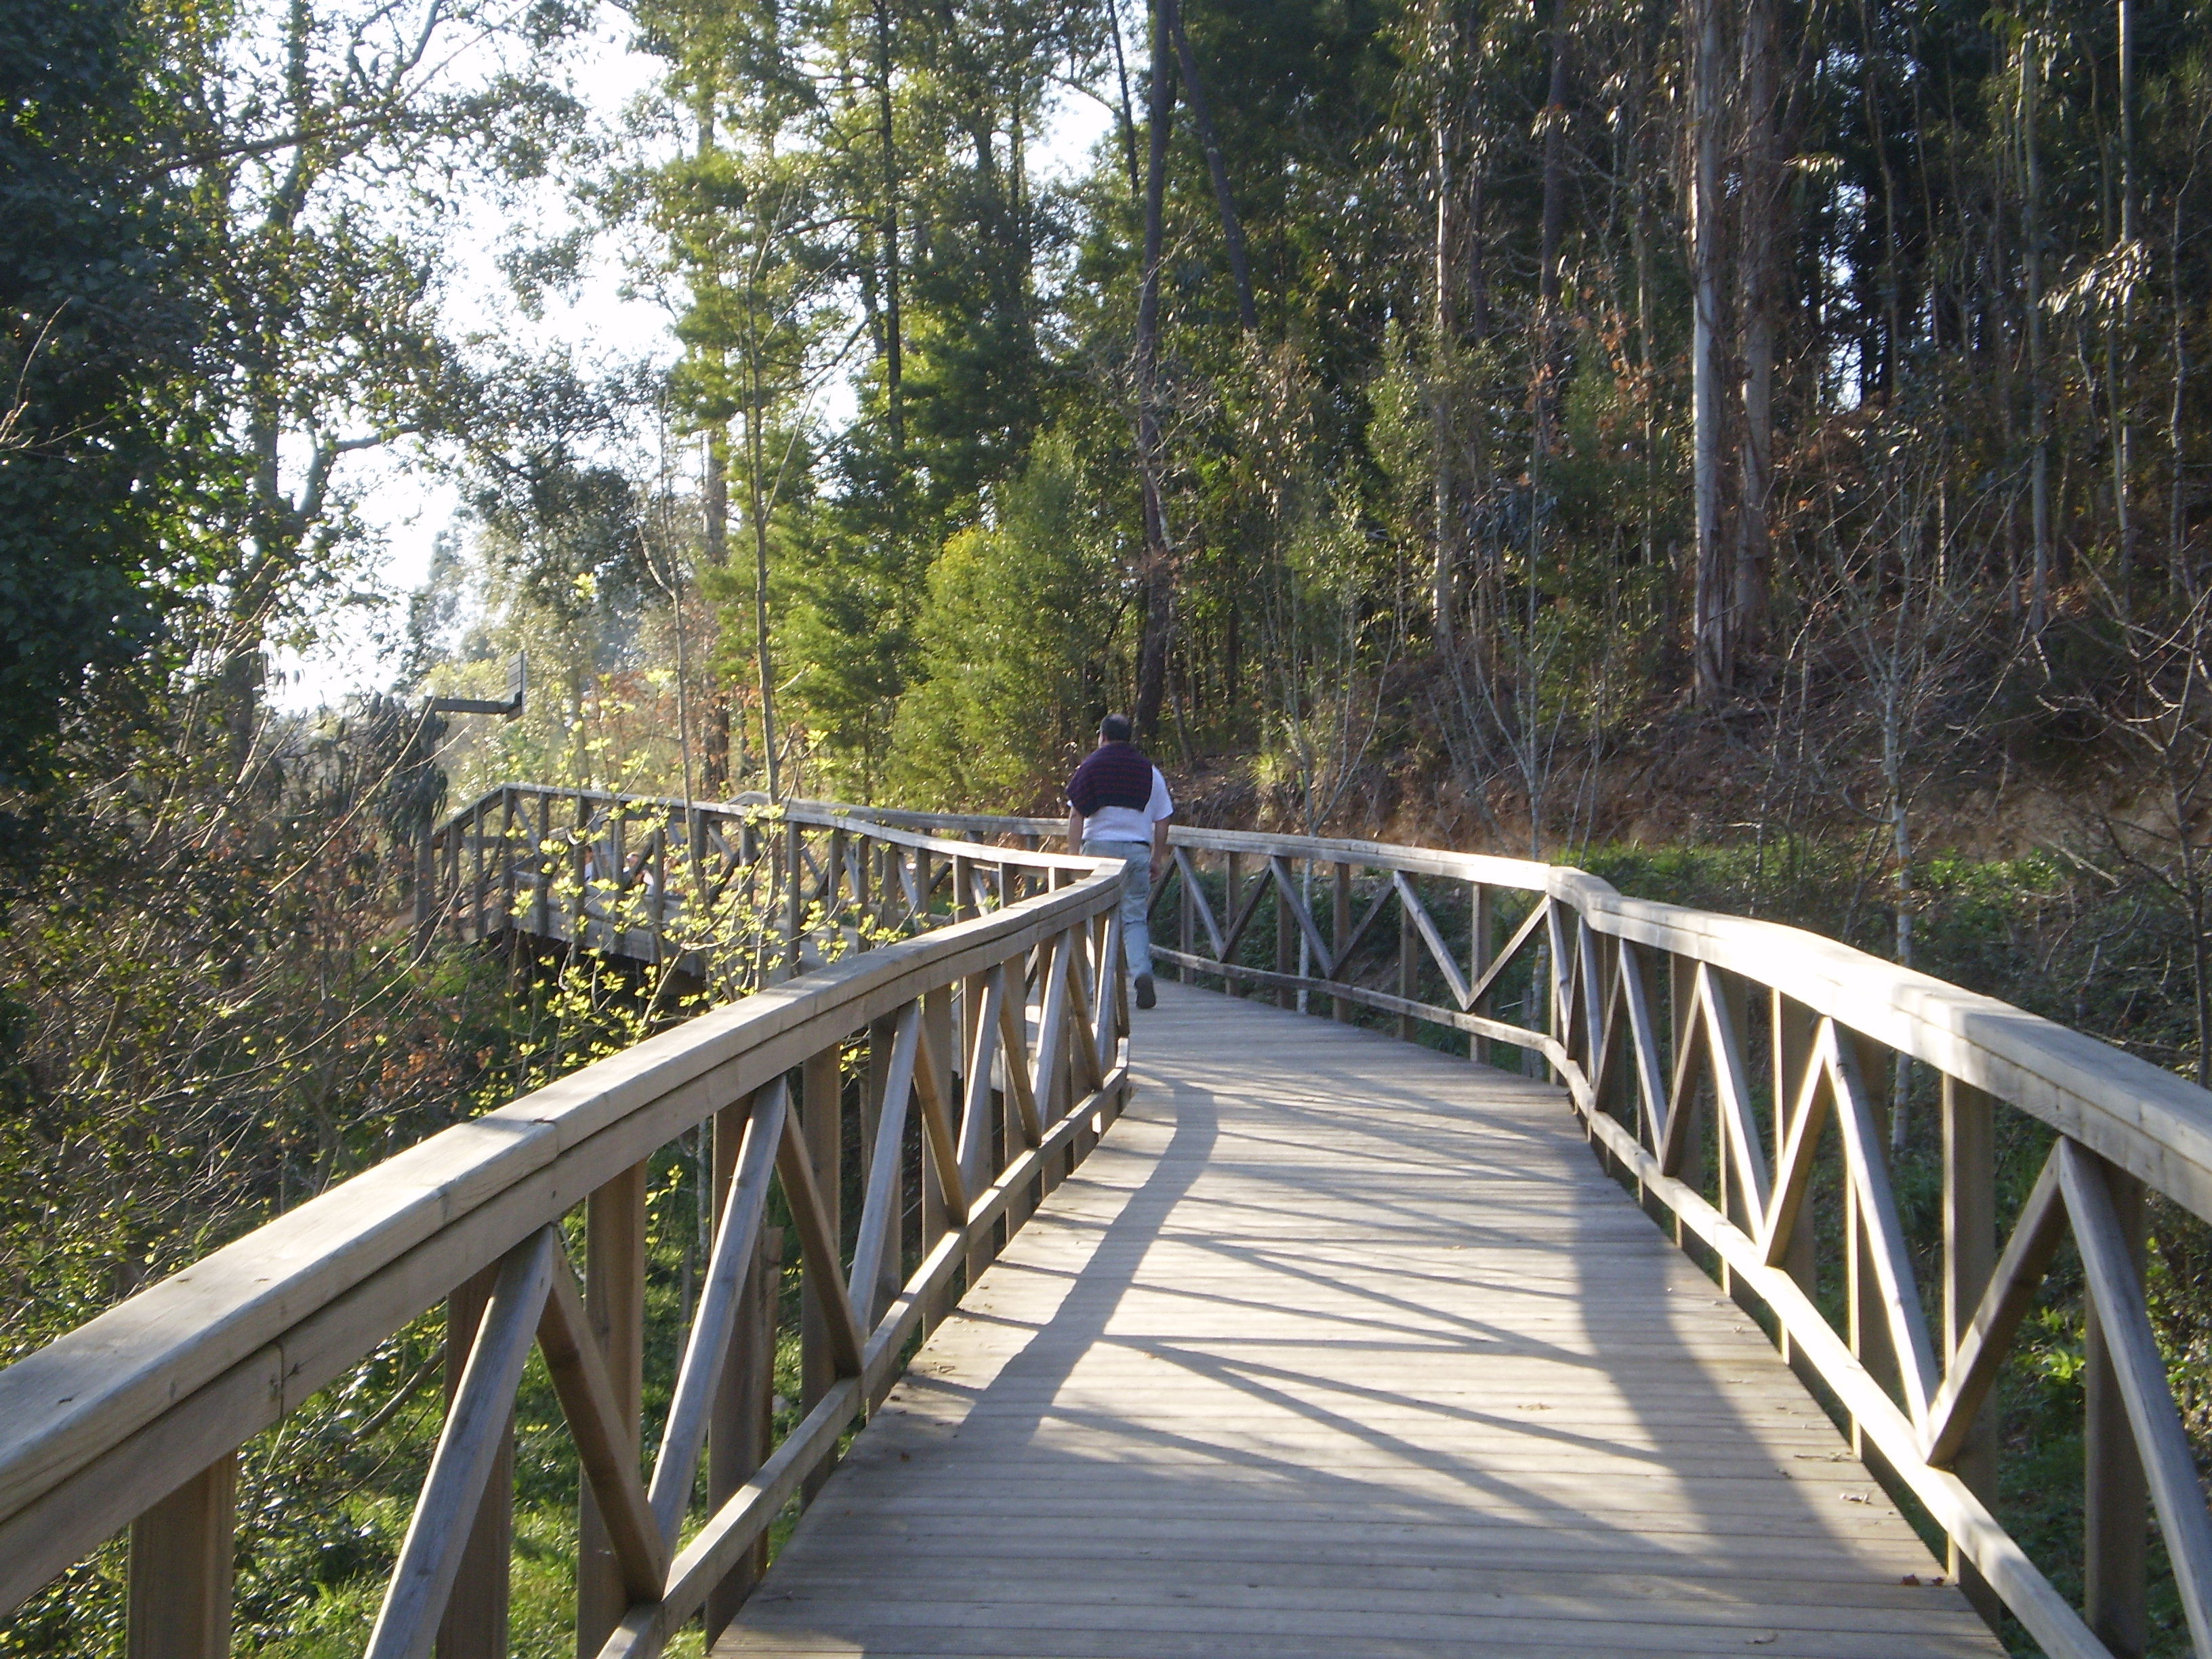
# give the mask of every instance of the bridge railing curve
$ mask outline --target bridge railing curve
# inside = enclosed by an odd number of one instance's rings
[[[464,807],[424,847],[416,897],[422,933],[610,950],[709,982],[741,970],[745,994],[398,1154],[0,1370],[0,1619],[122,1528],[130,1528],[129,1651],[173,1659],[228,1656],[239,1448],[355,1368],[385,1339],[445,1304],[447,1409],[368,1650],[374,1656],[505,1655],[515,1392],[533,1346],[541,1352],[581,1469],[577,1612],[583,1652],[650,1656],[690,1619],[725,1622],[760,1569],[769,1523],[823,1474],[845,1431],[886,1393],[911,1346],[1119,1113],[1127,1091],[1127,997],[1119,962],[1120,864],[927,836],[805,805],[682,803],[508,786]],[[653,1459],[642,1464],[649,1162],[694,1131],[711,1140],[713,1231]],[[799,1421],[771,1445],[773,1364],[784,1254],[767,1222],[775,1192],[799,1237],[802,1385]],[[731,969],[696,930],[705,917],[750,916],[768,945]],[[858,1218],[840,1212],[848,1185],[860,1194]]]
[[[1172,874],[1154,884],[1154,956],[1191,978],[1340,1020],[1379,1016],[1401,1038],[1464,1040],[1474,1059],[1513,1049],[1563,1084],[1596,1153],[1730,1291],[1759,1312],[1796,1368],[1831,1400],[1869,1465],[1921,1508],[1949,1541],[1950,1569],[1987,1614],[2007,1608],[2052,1659],[2122,1659],[2143,1650],[2148,1520],[2154,1513],[2194,1653],[2212,1659],[2212,1517],[2146,1303],[2142,1258],[2147,1189],[2212,1221],[2212,1093],[2123,1051],[2010,1006],[1788,926],[1631,898],[1584,872],[1534,862],[1373,842],[1176,826]],[[2070,1237],[2083,1286],[2085,1605],[2071,1604],[1996,1516],[2001,1450],[1994,1388],[2063,1246]],[[1890,1120],[1915,1066],[1941,1118],[1941,1218],[1929,1233],[1909,1233],[1892,1165]],[[1056,821],[880,812],[886,825],[1042,839]],[[2025,1120],[2038,1163],[2019,1204],[2000,1203],[2000,1147],[2019,1145]]]

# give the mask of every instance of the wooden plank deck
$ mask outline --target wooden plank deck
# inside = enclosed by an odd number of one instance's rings
[[[1097,1659],[1656,1654],[1858,1659],[2000,1654],[2002,1650],[1763,1336],[1596,1168],[1557,1089],[1322,1021],[1163,983],[1159,1010],[1136,1017],[1137,1092],[1129,1112],[935,1335],[805,1517],[717,1655],[1000,1655]]]

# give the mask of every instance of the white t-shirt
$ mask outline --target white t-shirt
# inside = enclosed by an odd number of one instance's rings
[[[1151,843],[1153,823],[1173,816],[1173,803],[1162,771],[1156,766],[1152,768],[1152,794],[1143,811],[1124,806],[1103,806],[1085,820],[1084,838],[1089,840]]]

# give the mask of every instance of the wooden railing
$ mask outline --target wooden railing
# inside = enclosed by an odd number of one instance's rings
[[[610,1654],[648,1654],[701,1608],[717,1624],[750,1583],[768,1519],[824,1468],[843,1429],[883,1393],[906,1345],[1118,1110],[1128,1081],[1114,870],[1045,853],[1057,821],[900,813],[803,802],[687,803],[509,787],[465,807],[426,847],[417,886],[422,933],[605,951],[726,988],[766,988],[389,1161],[0,1373],[0,1610],[121,1527],[132,1527],[134,1653],[222,1653],[234,1449],[355,1365],[384,1336],[449,1297],[453,1401],[371,1652],[423,1652],[442,1618],[447,1654],[502,1651],[495,1574],[459,1569],[503,1552],[503,1436],[515,1378],[533,1339],[544,1353],[586,1477],[579,1625]],[[2154,1511],[2197,1653],[2212,1659],[2212,1522],[2146,1307],[2141,1258],[2146,1188],[2212,1219],[2212,1095],[2120,1051],[2014,1008],[1790,927],[1631,899],[1581,872],[1530,862],[1364,842],[1178,828],[1153,906],[1156,956],[1188,978],[1499,1059],[1511,1048],[1562,1083],[1597,1153],[1772,1331],[1791,1361],[1834,1405],[1863,1456],[1943,1531],[1967,1590],[2063,1659],[2122,1659],[2142,1646],[2148,1514]],[[1990,1391],[2069,1233],[2084,1285],[2085,1607],[2071,1606],[1992,1513],[1999,1450]],[[639,1471],[645,1160],[675,1136],[713,1124],[716,1240],[653,1471]],[[773,1451],[765,1445],[762,1218],[770,1182],[781,1185],[805,1258],[805,1415]],[[1911,1234],[1893,1183],[1888,1115],[1912,1066],[1941,1115],[1941,1218],[1932,1234]],[[866,1193],[856,1229],[838,1214],[840,1099],[863,1119]],[[2000,1150],[2033,1138],[2040,1169],[2018,1206],[2000,1206]],[[708,1464],[707,1518],[679,1548],[701,1458]],[[582,1207],[580,1291],[559,1225]]]
[[[649,1656],[690,1618],[724,1623],[758,1571],[769,1523],[824,1473],[845,1431],[883,1398],[910,1347],[1120,1111],[1128,1078],[1115,864],[945,840],[816,810],[688,805],[517,787],[494,791],[442,827],[424,853],[418,925],[428,934],[584,941],[715,976],[715,943],[700,930],[743,893],[745,915],[781,918],[746,969],[763,988],[399,1153],[0,1371],[0,1617],[126,1527],[131,1654],[204,1659],[228,1653],[238,1449],[356,1368],[380,1342],[445,1304],[448,1407],[368,1650],[374,1656],[504,1655],[516,1391],[533,1345],[541,1352],[581,1470],[577,1613],[581,1652]],[[695,1129],[711,1137],[713,1233],[653,1459],[642,1468],[649,1160]],[[763,1249],[772,1188],[799,1237],[803,1414],[777,1445],[768,1444],[781,1251]],[[848,1139],[858,1146],[858,1220],[841,1214]]]
[[[1585,872],[1538,863],[1376,843],[1176,827],[1172,866],[1154,889],[1154,956],[1189,977],[1340,1019],[1377,1017],[1404,1038],[1465,1040],[1475,1059],[1509,1045],[1563,1083],[1598,1155],[1737,1297],[1759,1311],[1793,1364],[1833,1402],[1857,1449],[1895,1491],[1910,1495],[1950,1542],[1951,1570],[1987,1613],[2007,1607],[2052,1659],[2125,1659],[2144,1649],[2148,1515],[2154,1512],[2195,1653],[2212,1659],[2212,1517],[2146,1306],[2142,1262],[2146,1188],[2212,1220],[2212,1095],[2142,1060],[2019,1009],[1791,927],[1629,898]],[[2071,1606],[1992,1512],[2001,1451],[1992,1389],[2069,1231],[2083,1281],[2084,1607]],[[1941,1215],[1929,1231],[1908,1234],[1893,1179],[1892,1104],[1917,1094],[1941,1115]],[[2000,1239],[2000,1140],[2039,1138],[2039,1169]],[[1055,822],[882,814],[884,823],[1042,837]],[[2026,1137],[2000,1123],[2000,1108],[2040,1126]]]

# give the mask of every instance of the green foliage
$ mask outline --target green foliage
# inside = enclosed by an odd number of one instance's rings
[[[930,569],[927,598],[915,630],[927,676],[902,700],[891,749],[898,796],[915,804],[972,810],[1005,810],[1036,794],[1039,782],[1066,764],[1100,711],[1100,689],[1091,674],[1092,643],[1118,620],[1118,598],[1069,447],[1050,440],[1036,447],[1027,471],[1005,489],[995,523],[960,532],[949,541]]]
[[[190,590],[206,577],[195,561],[210,555],[189,515],[198,491],[218,492],[224,447],[189,411],[187,377],[209,367],[200,356],[205,323],[190,296],[198,240],[178,182],[135,159],[169,137],[164,21],[132,0],[27,0],[0,18],[0,213],[9,230],[0,244],[0,790],[18,791],[51,782],[60,725],[102,676],[134,663],[158,636],[167,583]]]

